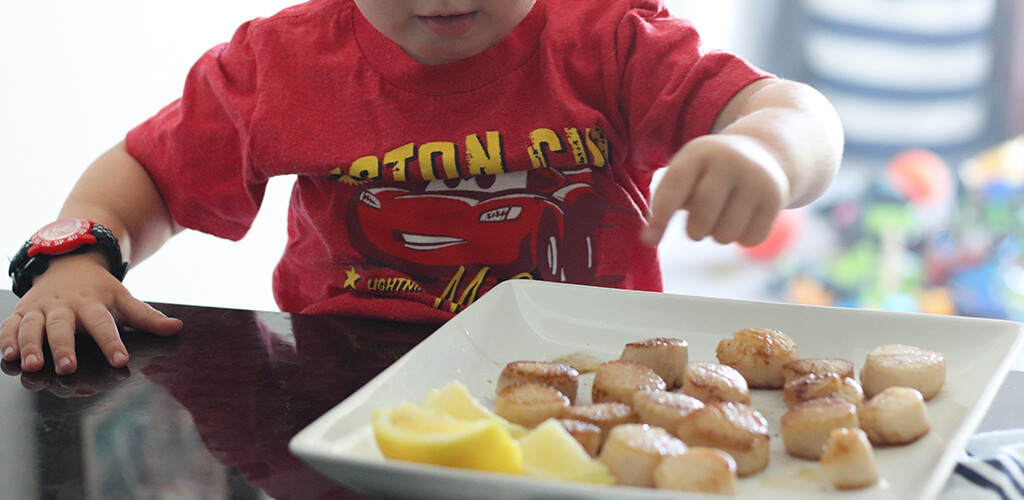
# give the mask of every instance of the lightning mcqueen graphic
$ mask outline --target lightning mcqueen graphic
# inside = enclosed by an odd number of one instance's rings
[[[461,267],[488,266],[499,281],[527,272],[542,280],[586,283],[594,277],[594,234],[604,210],[604,203],[594,190],[590,170],[562,171],[550,168],[493,175],[482,175],[464,179],[435,180],[411,185],[410,189],[393,185],[367,188],[352,199],[358,217],[349,218],[351,242],[368,260],[386,265],[416,277],[447,277]]]

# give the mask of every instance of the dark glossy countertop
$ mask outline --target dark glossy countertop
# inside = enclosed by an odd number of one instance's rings
[[[178,337],[162,338],[128,330],[122,333],[132,358],[127,369],[108,368],[95,344],[83,336],[79,342],[79,371],[72,376],[57,377],[50,366],[36,374],[22,373],[15,364],[4,363],[0,389],[6,411],[0,417],[4,445],[0,453],[8,478],[16,473],[19,480],[0,486],[0,497],[60,499],[91,498],[192,498],[273,499],[370,498],[342,488],[315,472],[288,451],[288,442],[295,434],[357,389],[435,330],[437,325],[415,325],[339,317],[295,315],[154,303],[157,308],[186,322]],[[979,431],[1024,427],[1024,373],[1011,371]],[[7,317],[17,300],[9,291],[0,291],[0,317]]]
[[[152,304],[166,314],[184,320],[185,327],[178,337],[163,338],[132,331],[122,333],[132,359],[126,369],[110,368],[91,339],[79,336],[79,372],[67,377],[55,376],[51,363],[39,373],[22,373],[17,365],[4,362],[0,387],[7,413],[0,420],[7,455],[34,456],[34,486],[29,480],[17,498],[213,498],[254,499],[270,497],[275,499],[368,498],[342,488],[312,470],[287,450],[291,437],[364,384],[438,327],[336,317],[296,315],[162,304]],[[17,299],[9,291],[0,291],[0,316],[8,316]],[[10,434],[19,422],[30,435],[12,440]],[[11,451],[12,441],[28,449],[16,454]]]

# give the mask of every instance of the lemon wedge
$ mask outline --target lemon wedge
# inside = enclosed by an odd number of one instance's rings
[[[460,419],[444,413],[419,407],[411,403],[405,403],[397,407],[375,410],[372,419],[372,425],[378,446],[385,456],[393,459],[478,470],[519,474],[522,470],[522,454],[519,444],[498,421],[485,419],[469,420]]]
[[[615,479],[605,465],[592,458],[578,441],[555,419],[548,419],[518,439],[523,453],[523,473],[528,476],[598,484],[614,484]]]
[[[471,395],[467,387],[459,381],[454,381],[449,383],[442,388],[429,391],[422,405],[423,409],[429,409],[450,415],[459,419],[470,420],[493,420],[498,422],[509,431],[513,437],[520,437],[526,433],[526,428],[520,425],[512,423],[494,413],[481,404],[478,400]]]

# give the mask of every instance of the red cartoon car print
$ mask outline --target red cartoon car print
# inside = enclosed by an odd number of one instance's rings
[[[349,233],[354,247],[370,261],[380,263],[417,277],[446,277],[461,267],[488,266],[496,279],[502,280],[526,273],[543,280],[585,283],[594,276],[594,233],[603,215],[604,204],[594,189],[589,168],[570,172],[546,169],[423,182],[416,184],[369,187],[352,199],[357,216],[349,219]]]

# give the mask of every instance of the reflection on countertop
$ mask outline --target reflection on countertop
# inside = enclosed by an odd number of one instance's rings
[[[50,364],[39,373],[22,373],[16,365],[4,362],[0,385],[20,384],[31,392],[32,436],[21,444],[30,450],[6,450],[19,456],[34,456],[41,497],[130,498],[176,497],[183,498],[273,498],[278,500],[320,498],[365,498],[320,476],[288,451],[288,442],[293,435],[364,384],[434,330],[436,325],[397,324],[338,317],[317,317],[156,304],[161,311],[183,319],[187,326],[179,337],[162,338],[127,330],[123,335],[132,357],[128,368],[108,368],[96,344],[82,336],[79,342],[80,370],[72,376],[56,377]],[[0,487],[0,497],[9,492],[13,485]],[[12,294],[2,304],[13,308]]]

